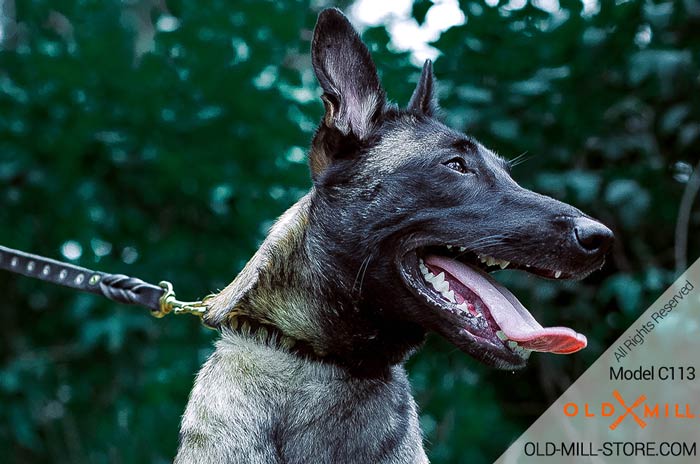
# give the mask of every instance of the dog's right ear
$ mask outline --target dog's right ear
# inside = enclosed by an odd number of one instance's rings
[[[314,71],[324,92],[322,97],[325,108],[324,124],[328,127],[336,129],[344,135],[351,135],[362,141],[370,135],[386,103],[385,93],[381,87],[375,66],[368,50],[348,20],[338,9],[330,8],[322,11],[319,15],[314,33],[311,52]]]
[[[425,61],[419,81],[409,102],[408,110],[431,117],[439,110],[434,88],[434,77],[432,67],[432,61],[428,59]]]

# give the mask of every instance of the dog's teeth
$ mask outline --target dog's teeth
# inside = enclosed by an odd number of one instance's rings
[[[464,315],[469,318],[473,318],[474,314],[469,310],[469,305],[465,302],[462,303],[456,306],[463,314]]]
[[[556,271],[554,275],[556,279],[557,278],[558,279],[562,274],[562,272],[560,271]]]
[[[510,263],[511,262],[507,261],[501,260],[499,264],[502,270],[503,269],[507,268]]]
[[[479,317],[480,316],[476,311],[474,307],[471,303],[464,302],[456,306],[469,318]]]
[[[429,270],[426,265],[422,262],[419,264],[419,268],[421,272],[424,276],[427,276],[429,274]]]
[[[451,250],[452,248],[453,250],[453,245],[446,245],[446,248]]]
[[[490,266],[496,265],[497,261],[495,258],[489,257],[487,261],[487,264]]]
[[[530,267],[532,267],[528,264],[524,265],[529,268]]]
[[[443,280],[442,282],[438,282],[437,285],[434,285],[437,291],[444,295],[449,291],[449,284],[448,282]]]
[[[459,249],[460,252],[465,252],[467,250],[466,247],[460,246]]]
[[[503,331],[497,331],[496,334],[499,339],[503,341],[507,340],[507,337]]]
[[[518,345],[517,342],[513,341],[514,340],[510,340],[507,342],[508,346],[512,349],[514,349],[519,346]]]
[[[430,280],[435,290],[441,293],[449,291],[449,284],[444,278],[445,274],[442,272],[436,276],[431,280]]]
[[[531,353],[531,350],[526,349],[519,345],[517,345],[517,346],[513,351],[524,359],[528,359]]]
[[[454,291],[450,290],[446,292],[443,292],[442,295],[446,297],[450,302],[455,303],[456,301],[454,294]]]

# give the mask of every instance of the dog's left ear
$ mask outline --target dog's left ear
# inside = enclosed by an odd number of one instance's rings
[[[385,93],[381,87],[375,66],[368,50],[346,17],[337,9],[331,8],[322,11],[319,15],[312,42],[312,62],[315,73],[324,93],[322,97],[326,111],[324,118],[324,125],[338,130],[344,135],[352,135],[361,141],[366,139],[372,132],[384,108],[386,101]]]
[[[408,109],[413,112],[419,113],[428,116],[432,116],[437,112],[438,108],[437,100],[434,89],[434,77],[432,67],[432,63],[429,59],[425,61],[419,81],[408,104]]]

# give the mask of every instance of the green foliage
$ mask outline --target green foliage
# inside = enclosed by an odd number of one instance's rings
[[[271,222],[310,187],[305,150],[322,111],[307,52],[316,12],[307,2],[167,1],[168,12],[150,1],[42,0],[17,3],[17,34],[5,40],[0,57],[0,244],[59,258],[68,240],[82,249],[77,264],[138,276],[150,281],[171,280],[184,299],[222,288],[251,256]],[[574,356],[533,355],[529,369],[515,373],[487,370],[435,337],[408,363],[433,462],[490,462],[552,402],[674,278],[674,229],[680,198],[698,154],[700,131],[699,72],[700,62],[700,3],[694,0],[657,3],[600,1],[599,11],[584,12],[578,0],[560,0],[561,10],[553,15],[528,2],[521,10],[472,0],[461,2],[468,22],[445,32],[434,45],[442,54],[435,64],[446,119],[510,159],[526,151],[528,160],[514,169],[514,176],[524,185],[573,204],[612,226],[618,239],[606,268],[582,282],[550,282],[507,271],[500,275],[543,323],[572,326],[589,335],[589,349]],[[195,373],[211,349],[214,335],[189,318],[154,321],[141,309],[117,306],[100,299],[3,273],[0,279],[0,445],[8,462],[169,462],[176,448],[178,423]],[[419,72],[404,53],[390,52],[388,32],[382,26],[365,32],[391,98],[406,103]],[[417,2],[413,13],[421,23],[432,2]],[[696,208],[688,227],[695,238],[700,220]],[[690,242],[689,259],[700,255],[697,237]]]

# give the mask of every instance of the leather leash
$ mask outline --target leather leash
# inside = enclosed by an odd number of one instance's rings
[[[92,270],[40,256],[5,247],[0,245],[0,268],[15,273],[78,290],[103,296],[111,300],[119,303],[143,306],[149,309],[152,316],[160,318],[170,313],[179,314],[187,313],[196,315],[201,318],[207,309],[206,301],[208,297],[200,301],[186,302],[177,300],[171,283],[163,280],[157,285],[150,284],[139,279],[120,274],[111,274]]]

